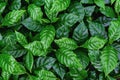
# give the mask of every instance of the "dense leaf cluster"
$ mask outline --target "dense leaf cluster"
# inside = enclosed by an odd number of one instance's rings
[[[0,0],[0,80],[115,80],[120,79],[120,19],[119,15],[120,11],[120,0]]]

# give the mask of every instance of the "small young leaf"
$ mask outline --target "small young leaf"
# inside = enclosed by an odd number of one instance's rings
[[[78,68],[82,69],[82,65],[74,52],[63,48],[61,49],[59,49],[56,54],[56,56],[59,62],[67,67],[71,68],[75,67],[73,68]]]
[[[60,38],[62,39],[55,40],[55,43],[60,47],[58,48],[62,48],[70,50],[74,50],[78,47],[76,42],[73,40],[69,38]]]
[[[40,33],[40,39],[42,44],[44,48],[44,49],[48,49],[53,41],[55,36],[55,30],[54,26],[50,25],[48,26],[46,26]]]
[[[31,72],[33,66],[34,60],[33,56],[29,51],[25,57],[25,65],[27,69]]]
[[[33,20],[41,22],[41,18],[42,20],[43,13],[40,7],[39,7],[34,4],[30,4],[28,7],[28,11],[30,15],[30,16]]]
[[[11,9],[9,10],[19,10],[21,7],[21,0],[13,0],[9,8]]]
[[[117,51],[111,46],[106,46],[101,53],[102,53],[101,57],[100,57],[103,68],[103,72],[104,71],[106,76],[116,67],[118,63],[117,62],[118,58],[117,55]]]
[[[3,78],[3,80],[9,80],[10,76],[10,73],[8,72],[2,71],[2,74],[1,74]],[[1,80],[1,79],[0,78],[0,80]]]
[[[92,37],[83,44],[82,47],[87,48],[93,50],[98,50],[102,48],[105,44],[107,42],[106,39],[98,38],[100,37],[94,36],[96,37]]]
[[[28,44],[28,43],[25,36],[21,33],[16,31],[15,30],[16,37],[18,42],[23,46],[27,44]]]
[[[25,10],[14,10],[10,12],[9,12],[4,18],[2,22],[2,26],[9,26],[14,24],[15,23],[19,21],[17,20],[21,20],[20,19],[25,12]]]

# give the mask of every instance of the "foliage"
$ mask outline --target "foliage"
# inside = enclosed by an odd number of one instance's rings
[[[119,80],[120,78],[120,0],[0,0],[0,80]]]

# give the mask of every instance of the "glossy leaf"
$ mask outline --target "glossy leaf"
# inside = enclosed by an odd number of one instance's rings
[[[39,80],[56,80],[57,79],[55,75],[50,71],[44,70],[38,70],[40,71],[36,71],[35,73],[39,78]]]
[[[30,4],[28,7],[28,11],[30,15],[31,18],[36,21],[40,21],[40,23],[43,15],[43,13],[40,7],[39,7],[34,4]]]
[[[85,7],[85,15],[88,16],[92,16],[93,13],[95,9],[95,6],[87,6],[89,7]]]
[[[109,39],[109,43],[112,43],[116,40],[120,38],[120,33],[119,35],[120,31],[120,27],[119,26],[120,22],[118,21],[112,21],[110,26],[109,27],[108,31],[109,35],[108,33]]]
[[[0,60],[1,58],[0,65],[1,63],[0,68],[1,66],[2,70],[11,74],[18,74],[18,75],[26,73],[25,72],[25,68],[14,59],[11,55],[7,54],[0,54]]]
[[[25,57],[25,65],[27,69],[31,72],[32,68],[33,67],[34,59],[33,55],[29,52],[28,52]]]
[[[4,17],[4,18],[2,22],[2,26],[9,26],[14,24],[19,21],[22,16],[25,12],[25,10],[14,10],[10,12]]]
[[[62,48],[70,50],[74,50],[78,47],[76,42],[74,40],[67,38],[60,38],[62,39],[55,40],[55,43],[60,47],[58,48]]]
[[[100,7],[104,9],[105,9],[105,1],[103,0],[94,0],[95,4]]]
[[[82,47],[93,50],[98,50],[102,48],[105,44],[106,43],[106,39],[104,39],[94,36],[96,37],[92,37],[83,44]]]
[[[101,53],[101,57],[99,58],[101,58],[101,62],[103,67],[103,72],[104,70],[106,77],[117,65],[118,56],[117,58],[117,52],[113,47],[109,46],[105,47]]]
[[[18,42],[23,46],[27,44],[28,44],[26,37],[21,33],[16,31],[15,30],[16,37]]]
[[[44,49],[48,49],[53,41],[55,36],[55,30],[54,26],[50,25],[48,26],[46,26],[40,33],[40,39],[42,44],[44,48]]]
[[[39,41],[35,41],[33,42],[32,42],[28,44],[27,44],[23,47],[26,47],[24,48],[31,52],[34,56],[45,56],[47,54],[43,48],[43,46],[41,42]]]
[[[25,27],[29,30],[36,32],[40,32],[42,30],[43,26],[43,25],[38,22],[33,20],[34,19],[28,18],[24,20],[23,19],[22,23],[24,26]]]
[[[85,24],[83,23],[85,22],[83,22],[79,24],[74,30],[72,38],[77,41],[80,42],[81,42],[85,41],[88,37],[88,30]]]
[[[113,9],[111,7],[107,6],[104,8],[106,9],[100,8],[101,13],[107,16],[108,17],[113,17],[111,18],[115,17],[115,13]]]
[[[59,62],[67,67],[72,68],[72,67],[77,68],[78,68],[82,69],[82,65],[74,52],[69,50],[63,49],[59,49],[56,54],[56,56]]]
[[[62,11],[67,9],[70,3],[70,0],[45,0],[45,4],[44,9],[45,7],[45,12],[47,16],[52,22],[56,22],[57,21],[57,17],[58,13]]]

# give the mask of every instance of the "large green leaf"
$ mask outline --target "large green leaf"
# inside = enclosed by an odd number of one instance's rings
[[[71,68],[75,67],[73,68],[78,68],[82,69],[82,65],[76,55],[73,51],[68,50],[61,48],[63,49],[59,49],[56,54],[56,56],[59,62],[67,67]]]
[[[81,22],[74,30],[72,38],[79,42],[81,42],[85,41],[88,37],[88,30],[85,24],[83,23],[85,22]]]
[[[108,33],[109,39],[109,43],[112,43],[116,40],[120,38],[120,26],[119,28],[120,22],[118,20],[116,21],[111,21],[111,25],[109,26]]]
[[[1,58],[0,63],[1,65],[0,66],[2,69],[2,70],[11,74],[16,74],[17,75],[24,74],[26,72],[24,67],[20,64],[9,54],[0,54],[0,60]]]
[[[34,4],[30,4],[28,7],[28,11],[30,15],[30,16],[33,20],[41,22],[41,18],[42,20],[43,13],[40,7],[39,7]]]
[[[44,70],[38,70],[40,71],[35,71],[35,73],[39,78],[39,80],[57,80],[56,76],[50,71]]]
[[[43,48],[43,46],[41,42],[39,41],[34,41],[28,44],[24,45],[25,49],[26,49],[32,53],[33,55],[38,56],[45,56],[47,54]]]
[[[103,26],[102,25],[102,24],[95,22],[89,22],[89,29],[91,36],[95,36],[104,37],[102,38],[106,37],[105,27]]]
[[[45,4],[44,9],[45,7],[45,12],[47,16],[52,22],[56,22],[57,21],[57,17],[58,13],[62,11],[67,9],[70,3],[70,0],[45,0]]]
[[[94,37],[92,37],[83,44],[82,47],[94,50],[98,50],[102,48],[105,44],[107,42],[106,39],[100,38],[96,36]]]
[[[101,62],[103,67],[103,71],[104,71],[106,76],[116,67],[118,63],[117,64],[118,57],[117,56],[117,52],[114,48],[110,46],[106,46],[101,53],[101,57],[99,58],[101,58]]]
[[[30,17],[22,21],[22,23],[24,26],[25,27],[29,30],[36,32],[40,32],[42,30],[43,26],[43,24],[38,23],[40,22],[35,21],[31,18]]]
[[[21,0],[13,0],[9,8],[11,9],[9,10],[19,10],[21,7]]]
[[[25,65],[27,69],[31,72],[33,66],[34,60],[33,55],[29,52],[28,52],[25,57]]]
[[[54,26],[50,25],[48,26],[46,26],[40,33],[40,38],[41,42],[43,45],[44,49],[48,49],[53,41],[55,36],[55,30]]]
[[[21,33],[16,31],[15,32],[17,41],[23,46],[27,44],[28,44],[26,37]]]
[[[6,6],[6,3],[4,2],[2,3],[0,3],[0,14],[3,12]]]
[[[100,51],[98,50],[89,50],[89,53],[88,53],[91,64],[99,71],[103,71],[101,62],[100,61]]]
[[[4,17],[4,18],[2,22],[2,26],[8,26],[12,25],[20,20],[20,19],[25,12],[25,10],[14,10],[10,12]]]
[[[55,43],[60,47],[58,48],[62,48],[70,50],[74,50],[78,47],[76,42],[73,40],[69,38],[60,38],[62,39],[55,40]]]

